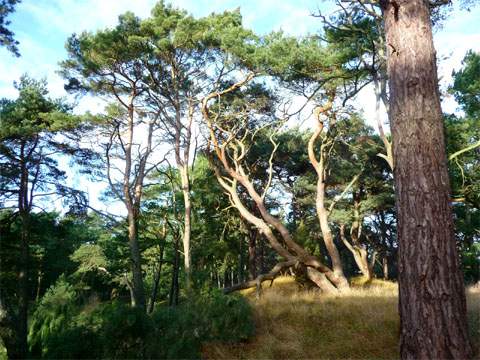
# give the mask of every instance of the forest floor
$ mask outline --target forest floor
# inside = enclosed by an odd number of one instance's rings
[[[264,283],[261,299],[255,299],[253,290],[244,290],[243,295],[248,297],[254,308],[255,314],[256,336],[246,342],[233,344],[210,343],[203,347],[203,358],[210,359],[349,359],[398,359],[399,318],[397,309],[398,291],[396,283],[374,279],[369,285],[363,285],[358,282],[353,284],[352,289],[345,294],[333,296],[322,295],[317,292],[300,289],[292,277],[281,277],[276,279],[270,288],[270,281]],[[480,288],[468,288],[467,294],[469,325],[471,335],[477,355],[480,354]]]

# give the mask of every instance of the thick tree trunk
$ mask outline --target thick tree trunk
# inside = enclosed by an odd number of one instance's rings
[[[314,283],[315,283],[322,293],[329,294],[338,293],[338,289],[334,286],[332,282],[328,280],[326,276],[322,273],[314,268],[308,267],[307,270],[307,275],[310,280]]]
[[[390,95],[390,113],[392,125],[396,203],[398,222],[399,260],[399,304],[401,321],[400,351],[402,359],[466,359],[472,355],[472,349],[468,340],[465,293],[458,255],[455,244],[449,182],[435,58],[428,1],[422,0],[400,0],[390,1],[382,0],[382,4],[388,53],[388,68]]]
[[[135,216],[129,212],[128,219],[128,236],[131,259],[132,273],[132,283],[134,300],[135,306],[146,310],[146,301],[144,289],[143,278],[141,266],[141,257],[140,250],[138,242],[138,237],[137,222]]]

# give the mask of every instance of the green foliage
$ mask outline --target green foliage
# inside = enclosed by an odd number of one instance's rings
[[[14,11],[16,6],[21,0],[0,0],[0,45],[5,47],[12,53],[16,56],[20,56],[18,48],[19,43],[14,37],[14,33],[7,27],[10,25],[10,21],[7,20],[8,15]]]
[[[60,277],[54,286],[48,289],[48,290],[38,305],[31,319],[29,334],[29,342],[31,349],[36,349],[41,350],[41,356],[50,357],[52,349],[51,342],[55,343],[56,337],[64,331],[68,326],[69,321],[74,313],[76,313],[76,293],[72,285],[69,284],[64,277]]]
[[[104,253],[102,248],[98,245],[94,244],[84,244],[80,246],[70,258],[75,262],[79,263],[78,267],[76,271],[79,274],[97,270],[100,268],[105,268],[107,265],[107,260]]]
[[[468,283],[477,283],[480,279],[480,243],[476,243],[467,248],[461,253],[462,265],[465,281]]]
[[[3,99],[0,105],[2,124],[0,135],[0,139],[7,140],[20,137],[29,138],[45,131],[50,132],[56,132],[74,129],[80,125],[84,118],[79,116],[74,116],[69,113],[70,106],[59,99],[52,99],[48,97],[47,84],[45,80],[38,81],[27,76],[23,75],[15,86],[19,93],[18,98],[14,101]]]
[[[463,68],[457,72],[453,71],[454,83],[449,90],[454,96],[457,101],[468,116],[479,118],[480,116],[480,54],[470,49],[465,56],[462,62]]]
[[[217,290],[200,293],[197,298],[186,302],[177,307],[161,307],[152,316],[157,327],[154,337],[157,341],[151,342],[156,348],[148,350],[153,352],[152,357],[172,359],[185,358],[199,358],[202,343],[211,341],[234,342],[243,341],[253,335],[254,329],[251,307],[242,296],[225,296]]]
[[[62,278],[49,290],[36,309],[32,317],[29,339],[32,352],[44,358],[161,358],[175,359],[182,358],[199,358],[202,343],[210,341],[235,342],[247,340],[254,332],[251,309],[246,300],[239,296],[226,296],[217,291],[200,292],[194,299],[181,304],[177,307],[159,307],[150,318],[142,311],[119,301],[98,304],[95,300],[80,306],[78,295],[72,286]]]

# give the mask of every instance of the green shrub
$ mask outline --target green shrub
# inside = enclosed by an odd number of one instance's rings
[[[62,337],[63,333],[68,329],[72,318],[79,311],[76,305],[76,294],[73,286],[69,284],[62,275],[53,286],[48,289],[35,310],[31,318],[28,339],[31,353],[35,356],[50,357],[54,357],[51,353],[52,349],[56,349],[56,345],[61,341],[57,337]]]
[[[78,297],[73,287],[62,278],[46,294],[32,316],[29,339],[33,356],[45,358],[79,359],[88,358],[116,359],[125,358],[153,358],[182,359],[199,357],[202,343],[210,341],[236,342],[247,339],[254,331],[251,308],[245,299],[240,296],[226,296],[218,291],[207,291],[191,294],[192,300],[183,302],[177,307],[159,307],[152,316],[148,316],[141,310],[118,301],[88,304],[80,307]]]
[[[96,332],[100,344],[102,349],[102,358],[110,358],[114,359],[121,358],[144,358],[145,339],[154,329],[152,320],[139,308],[133,308],[127,304],[116,301],[99,306],[88,318],[90,322],[92,330]]]
[[[219,290],[211,290],[192,295],[193,299],[185,302],[174,308],[164,307],[157,309],[152,316],[156,329],[149,342],[148,356],[154,358],[160,357],[169,359],[188,358],[199,358],[202,343],[213,341],[234,342],[243,341],[254,334],[253,316],[251,307],[243,297],[236,295],[225,296]]]

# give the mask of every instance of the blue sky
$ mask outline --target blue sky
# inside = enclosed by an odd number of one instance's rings
[[[36,77],[45,77],[49,80],[51,93],[56,96],[64,96],[63,81],[54,73],[58,68],[58,62],[65,58],[64,44],[68,36],[75,32],[86,30],[94,30],[114,25],[118,16],[126,11],[131,11],[141,17],[147,17],[156,0],[24,0],[17,7],[16,11],[10,18],[12,22],[11,27],[20,43],[21,58],[14,58],[4,49],[0,49],[0,97],[15,97],[15,92],[11,84],[24,72]],[[259,33],[265,33],[275,30],[281,29],[290,34],[299,36],[317,32],[320,26],[320,20],[309,15],[319,8],[327,14],[333,10],[333,1],[322,0],[174,0],[173,5],[186,9],[195,16],[203,16],[211,13],[240,7],[246,25]],[[437,31],[435,35],[436,48],[440,57],[450,57],[440,63],[439,75],[448,83],[452,69],[459,67],[462,57],[469,48],[480,50],[480,5],[470,11],[460,11],[456,8],[450,14],[442,29]],[[450,102],[447,106],[450,112],[454,104]],[[80,111],[93,104],[80,106]]]
[[[66,96],[61,78],[56,74],[58,63],[66,57],[64,46],[66,39],[73,33],[86,30],[92,31],[114,25],[119,15],[129,10],[141,17],[147,17],[156,0],[24,0],[17,7],[15,13],[10,17],[11,27],[20,43],[19,49],[22,56],[17,59],[4,49],[0,48],[0,97],[14,98],[16,93],[12,85],[24,72],[36,78],[47,78],[51,94],[56,97]],[[333,1],[324,0],[173,0],[173,5],[184,9],[196,16],[203,16],[215,12],[240,8],[246,26],[261,34],[282,28],[286,33],[299,36],[317,32],[321,25],[319,19],[312,17],[311,13],[321,9],[323,13],[328,14],[334,9]],[[441,29],[435,31],[434,38],[439,60],[439,74],[443,90],[450,83],[452,70],[459,68],[463,57],[468,49],[480,50],[480,5],[469,11],[461,11],[455,6]],[[356,107],[363,110],[367,119],[373,119],[372,89],[366,88],[356,99]],[[88,97],[79,104],[77,112],[89,110],[95,112],[103,109],[103,102]],[[74,182],[88,187],[93,202],[99,204],[96,199],[100,191],[100,186],[93,186],[74,176]],[[453,112],[457,106],[451,97],[445,99],[443,106],[445,111]]]

